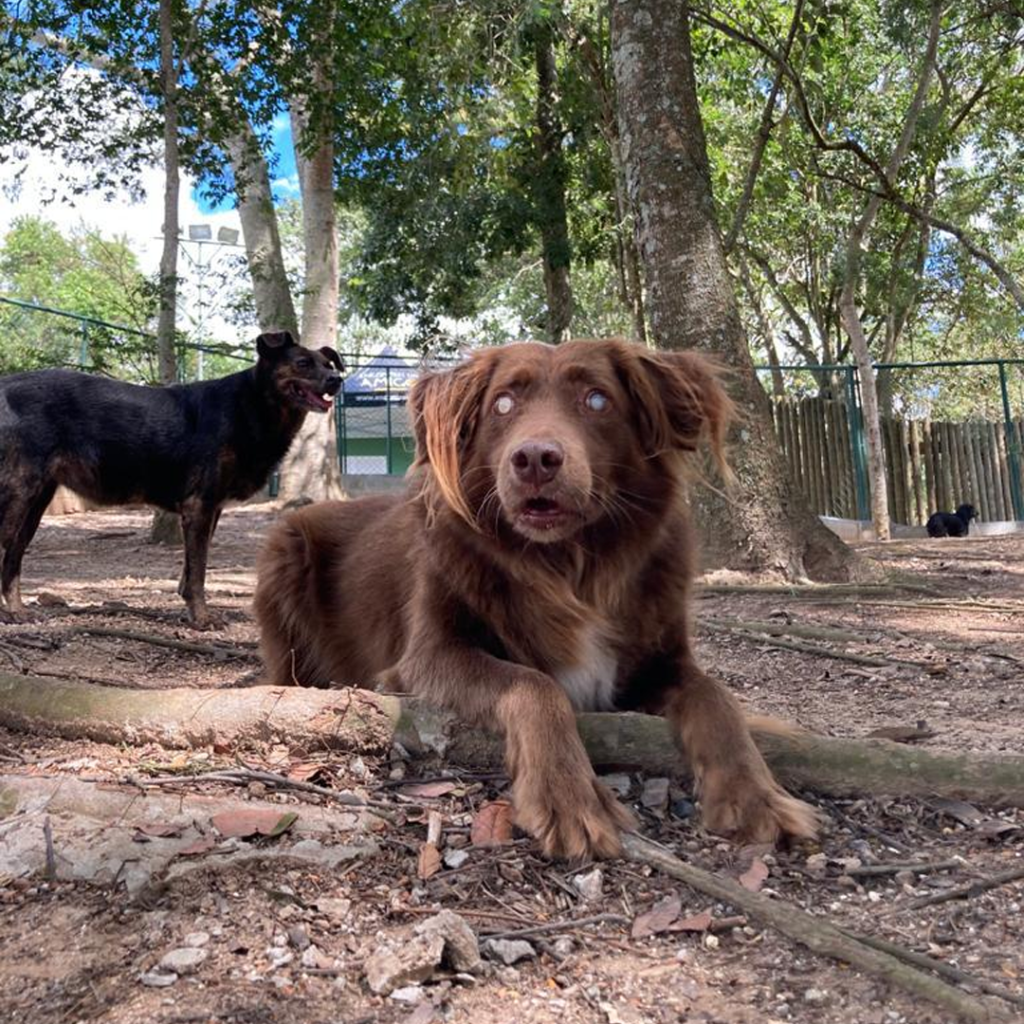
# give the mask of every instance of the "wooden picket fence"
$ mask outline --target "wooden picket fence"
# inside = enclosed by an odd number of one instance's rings
[[[890,514],[894,522],[920,526],[934,510],[953,510],[962,503],[973,503],[984,521],[1014,520],[1013,485],[1005,424],[982,421],[949,422],[886,417],[882,423]],[[857,467],[853,449],[847,403],[841,400],[808,397],[771,400],[776,431],[793,473],[817,514],[857,519]],[[1012,422],[1017,453],[1024,449],[1024,417]]]

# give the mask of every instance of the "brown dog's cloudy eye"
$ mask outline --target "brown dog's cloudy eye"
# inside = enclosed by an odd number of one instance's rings
[[[585,404],[588,409],[595,412],[602,412],[608,409],[610,405],[610,399],[608,395],[602,391],[596,389],[590,391],[585,398]]]
[[[494,403],[494,411],[500,415],[506,415],[512,412],[515,405],[515,401],[512,395],[504,393],[497,397]]]

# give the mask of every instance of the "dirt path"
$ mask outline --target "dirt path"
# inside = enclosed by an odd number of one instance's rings
[[[338,788],[352,788],[394,805],[391,820],[340,826],[332,842],[372,841],[378,854],[334,867],[284,859],[287,839],[252,843],[266,860],[225,867],[222,848],[197,859],[189,876],[140,900],[122,887],[21,877],[0,866],[0,1020],[44,1024],[83,1021],[135,1024],[441,1021],[467,1022],[773,1022],[857,1024],[944,1023],[948,1016],[746,922],[709,934],[683,929],[632,939],[629,922],[667,894],[680,896],[678,923],[707,909],[719,920],[734,912],[634,864],[606,863],[599,878],[539,859],[527,838],[490,851],[469,845],[470,827],[483,804],[501,795],[504,780],[465,774],[424,793],[400,787],[444,773],[444,767],[402,759],[340,759],[279,748],[255,751],[249,764]],[[700,654],[708,667],[729,681],[749,707],[833,735],[862,736],[876,729],[927,723],[929,747],[1021,751],[1024,716],[1024,537],[972,541],[898,542],[868,550],[919,588],[877,594],[721,592],[718,587],[751,582],[714,577],[698,602]],[[666,800],[636,775],[618,780],[642,820],[642,831],[696,864],[736,876],[758,857],[769,867],[766,889],[843,925],[945,960],[1024,999],[1024,883],[1016,881],[971,898],[914,909],[914,900],[1024,864],[1024,813],[980,808],[977,816],[931,801],[870,800],[820,803],[827,823],[821,843],[776,853],[738,849],[701,830],[687,794],[671,788]],[[26,559],[23,589],[30,600],[45,594],[36,622],[0,625],[0,663],[4,670],[141,687],[244,685],[257,667],[250,605],[256,545],[275,510],[257,505],[226,512],[213,546],[208,586],[212,606],[226,617],[225,628],[197,635],[185,626],[175,590],[180,554],[145,544],[146,512],[103,512],[46,520]],[[476,977],[442,972],[401,1000],[371,993],[364,980],[366,961],[384,945],[406,945],[412,926],[443,906],[462,914],[479,936],[558,921],[565,930],[531,938],[533,957],[508,966],[493,962]],[[116,748],[0,733],[0,773],[75,778],[107,789],[153,774],[185,775],[234,762],[213,749],[185,757],[155,748]],[[187,791],[278,804],[308,816],[322,799],[195,781]],[[195,971],[162,988],[140,982],[165,954],[192,943],[207,954]],[[427,881],[416,876],[430,810],[443,815],[445,865]],[[846,631],[857,638],[775,636],[818,646],[816,653],[782,649],[753,624]],[[228,658],[87,631],[113,628],[144,635],[231,646]],[[933,873],[861,873],[865,865],[956,861]],[[143,858],[154,836],[127,833]],[[879,666],[844,660],[838,653],[896,662]],[[598,913],[618,918],[585,927],[571,923]]]

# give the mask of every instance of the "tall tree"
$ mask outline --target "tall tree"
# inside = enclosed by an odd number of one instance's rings
[[[302,204],[304,255],[304,279],[301,334],[307,348],[337,347],[338,329],[339,271],[334,169],[335,93],[339,55],[336,43],[339,10],[335,1],[320,3],[317,19],[304,19],[298,27],[305,45],[300,47],[310,74],[292,78],[303,83],[303,90],[294,92],[288,99]],[[342,487],[336,444],[335,413],[333,409],[325,416],[309,417],[290,448],[281,468],[280,496],[286,499],[305,497],[320,499],[341,497]]]
[[[163,239],[158,282],[159,308],[157,335],[158,366],[160,383],[167,385],[177,382],[176,333],[177,307],[180,175],[178,82],[179,70],[175,55],[172,0],[159,0],[158,30],[159,34],[159,77],[163,119],[164,197]],[[181,522],[177,514],[161,509],[155,509],[149,539],[154,543],[181,545],[183,541]]]
[[[857,306],[857,294],[861,273],[861,253],[883,202],[881,196],[870,196],[850,229],[846,244],[844,274],[839,306],[843,325],[849,337],[858,370],[865,422],[871,492],[871,511],[876,537],[880,540],[890,539],[890,519],[887,494],[886,475],[876,380],[868,339]],[[926,46],[916,84],[898,140],[885,165],[887,181],[894,182],[910,151],[935,70],[942,6],[937,0],[932,0]]]
[[[537,75],[536,125],[537,153],[534,187],[536,218],[541,239],[543,272],[547,306],[547,335],[552,342],[559,343],[570,338],[573,311],[573,298],[570,272],[571,252],[566,204],[566,169],[562,153],[563,135],[559,113],[559,89],[554,26],[551,18],[542,18],[530,27]]]
[[[706,144],[698,101],[691,46],[689,9],[685,0],[612,0],[612,60],[617,90],[620,133],[631,201],[637,213],[636,233],[645,268],[648,313],[655,342],[662,347],[704,349],[729,367],[732,393],[744,416],[733,435],[732,456],[738,486],[732,497],[703,488],[694,494],[707,559],[714,564],[750,570],[775,570],[790,578],[847,578],[861,569],[860,560],[813,516],[790,477],[773,430],[766,394],[756,378],[726,262],[713,199]]]
[[[164,191],[161,258],[159,269],[159,311],[157,332],[158,366],[161,384],[171,384],[177,382],[176,337],[177,287],[177,271],[179,236],[180,161],[179,151],[178,70],[174,52],[174,26],[171,0],[159,0],[159,75],[163,120]]]

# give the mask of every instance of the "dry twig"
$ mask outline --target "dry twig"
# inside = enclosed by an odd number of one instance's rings
[[[258,654],[254,651],[242,650],[237,647],[221,643],[209,644],[180,640],[133,630],[94,626],[80,626],[67,631],[71,635],[87,635],[123,639],[193,653],[208,655],[218,660],[231,659],[244,659],[257,660]]]
[[[917,909],[958,899],[966,899],[974,897],[992,889],[1024,878],[1024,868],[1019,867],[985,878],[977,879],[972,882],[956,888],[914,900],[908,905],[910,909]]]
[[[569,919],[561,921],[541,923],[533,926],[510,931],[502,931],[481,933],[481,939],[511,939],[546,934],[559,931],[574,930],[593,924],[606,923],[612,923],[622,925],[629,925],[629,919],[620,914],[610,913],[602,913],[578,919]]]
[[[627,859],[650,865],[704,893],[738,908],[750,917],[774,928],[817,953],[844,961],[869,974],[887,981],[934,1003],[965,1020],[993,1023],[1012,1020],[1002,1009],[971,996],[893,955],[850,935],[826,920],[813,916],[793,905],[758,892],[749,892],[732,880],[721,877],[684,862],[660,846],[633,833],[622,837]]]

